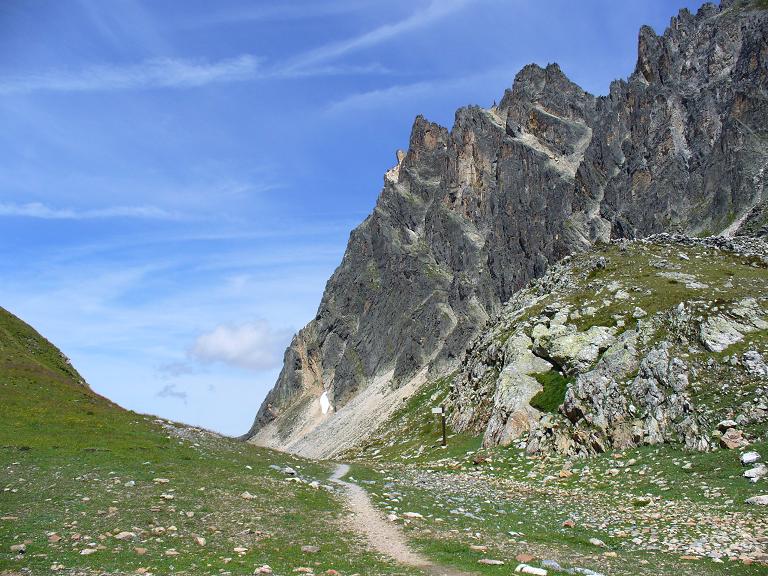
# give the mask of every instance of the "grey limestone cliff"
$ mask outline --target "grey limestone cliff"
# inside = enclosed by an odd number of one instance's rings
[[[764,233],[767,212],[764,191],[768,158],[768,13],[745,2],[723,0],[720,6],[706,4],[694,15],[683,9],[661,37],[646,27],[640,30],[637,67],[629,79],[612,82],[608,96],[594,97],[569,81],[557,65],[524,67],[497,106],[487,109],[474,106],[460,109],[450,131],[419,116],[413,126],[408,150],[385,176],[383,189],[372,214],[351,234],[344,259],[327,284],[316,317],[293,338],[276,385],[264,401],[246,437],[263,444],[316,456],[328,456],[365,436],[411,389],[456,367],[467,345],[507,300],[531,279],[542,276],[551,264],[598,241],[642,236],[664,231],[704,234]]]

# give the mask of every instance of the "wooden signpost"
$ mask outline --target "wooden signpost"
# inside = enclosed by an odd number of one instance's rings
[[[432,407],[432,414],[437,414],[441,416],[442,438],[441,446],[447,446],[446,427],[446,414],[444,406],[437,407]]]

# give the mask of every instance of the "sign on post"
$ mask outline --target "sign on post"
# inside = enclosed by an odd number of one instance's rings
[[[446,427],[446,422],[445,409],[443,405],[438,407],[433,407],[431,411],[434,414],[441,416],[442,440],[442,446],[447,446]]]

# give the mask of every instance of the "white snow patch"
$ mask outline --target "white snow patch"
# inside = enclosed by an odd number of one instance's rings
[[[323,415],[327,414],[330,408],[330,402],[326,391],[324,391],[320,398],[320,402],[321,410]]]

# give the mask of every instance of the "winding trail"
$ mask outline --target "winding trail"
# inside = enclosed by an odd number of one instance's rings
[[[405,537],[397,527],[383,518],[381,514],[374,506],[365,490],[357,485],[341,479],[349,472],[349,465],[340,463],[329,480],[345,488],[347,502],[353,514],[351,520],[352,527],[359,533],[365,536],[373,549],[393,559],[399,563],[423,570],[433,576],[473,576],[472,574],[438,566],[423,556],[413,551],[408,545]]]

